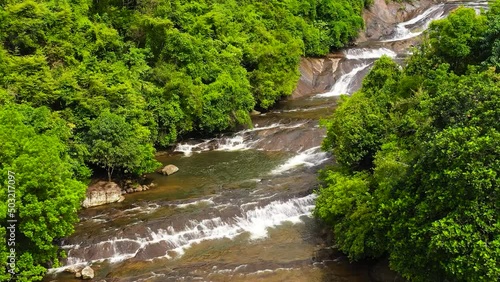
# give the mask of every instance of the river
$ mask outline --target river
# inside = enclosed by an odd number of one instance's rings
[[[320,151],[320,145],[326,131],[318,125],[319,118],[328,117],[335,108],[340,94],[350,94],[359,89],[362,80],[377,58],[385,54],[402,63],[409,49],[400,42],[413,40],[423,32],[431,20],[443,17],[460,3],[478,8],[486,6],[486,2],[447,2],[430,6],[406,21],[393,26],[393,32],[376,40],[361,42],[355,47],[346,49],[332,55],[339,64],[329,79],[333,82],[321,93],[311,93],[282,101],[270,111],[252,117],[254,128],[221,135],[208,140],[183,140],[172,152],[165,152],[157,157],[164,164],[174,164],[180,168],[179,172],[169,177],[154,173],[147,176],[158,186],[148,191],[126,195],[124,202],[82,210],[80,214],[81,222],[77,225],[75,234],[63,240],[62,245],[69,257],[64,260],[65,267],[51,270],[44,281],[80,281],[71,274],[60,271],[68,266],[91,264],[96,273],[95,281],[339,281],[375,281],[373,262],[350,263],[346,257],[331,247],[331,236],[311,215],[315,199],[314,189],[318,188],[317,171],[333,163],[332,156]]]

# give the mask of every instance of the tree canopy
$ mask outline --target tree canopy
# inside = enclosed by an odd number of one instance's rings
[[[331,117],[323,122],[327,129],[327,135],[322,148],[335,154],[337,165],[322,172],[323,185],[318,192],[315,214],[331,226],[339,246],[352,260],[389,255],[390,267],[412,281],[498,281],[500,277],[500,114],[500,78],[498,64],[498,49],[499,1],[495,1],[488,12],[477,16],[473,9],[458,8],[447,18],[432,23],[425,42],[411,55],[402,71],[387,57],[381,58],[364,80],[362,89],[350,97],[345,97]]]
[[[58,238],[70,235],[91,172],[107,171],[109,181],[117,175],[138,176],[155,169],[158,164],[154,158],[155,148],[170,146],[181,136],[191,133],[206,134],[228,130],[250,123],[249,112],[255,108],[267,109],[282,97],[291,94],[299,78],[298,65],[301,56],[321,56],[348,43],[363,25],[361,11],[367,2],[363,0],[261,0],[254,1],[218,0],[131,1],[112,0],[0,0],[0,167],[3,188],[9,170],[16,173],[19,226],[18,237],[23,247],[17,249],[17,277],[19,281],[39,281],[47,266],[55,266],[61,254],[54,244]],[[0,210],[5,211],[8,196],[4,188],[0,193]],[[9,251],[1,242],[0,255],[5,262]],[[3,227],[7,222],[6,213],[1,211],[0,219]],[[0,231],[5,239],[6,229],[2,227]],[[1,280],[9,276],[2,272]]]
[[[0,219],[2,223],[0,230],[3,242],[0,246],[0,252],[2,260],[8,262],[7,256],[11,247],[15,247],[16,253],[16,281],[29,281],[40,280],[46,270],[41,265],[51,261],[53,266],[58,266],[58,259],[61,255],[57,246],[53,245],[54,240],[69,235],[73,230],[73,224],[77,222],[78,218],[76,213],[85,194],[86,185],[77,179],[77,175],[89,176],[89,170],[78,163],[71,157],[70,138],[71,132],[62,119],[45,107],[35,108],[25,105],[9,105],[0,108],[0,158],[2,181],[0,212]],[[6,236],[7,218],[7,214],[13,214],[17,220],[16,229],[15,246],[7,245],[5,240]],[[7,197],[10,171],[15,174],[15,180],[13,184],[15,199],[14,212],[7,208],[8,204]],[[9,280],[10,274],[2,272],[1,281]]]

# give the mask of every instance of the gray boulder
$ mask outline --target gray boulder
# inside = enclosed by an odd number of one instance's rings
[[[100,181],[88,187],[85,200],[82,202],[82,206],[86,208],[96,206],[112,203],[120,201],[121,197],[121,188],[114,182]]]
[[[82,278],[85,280],[93,279],[94,277],[94,271],[90,266],[86,266],[81,272]]]
[[[171,175],[175,173],[180,169],[174,165],[170,164],[166,166],[160,171],[165,175]]]
[[[71,267],[66,268],[64,271],[68,273],[72,273],[74,274],[80,271],[81,269],[81,267],[73,266],[69,266]]]

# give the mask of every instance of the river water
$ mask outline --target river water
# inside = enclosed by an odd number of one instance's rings
[[[252,117],[254,128],[205,140],[186,140],[178,144],[174,151],[161,154],[158,158],[163,164],[174,164],[180,168],[179,172],[168,177],[157,174],[147,176],[158,186],[150,190],[127,195],[124,202],[84,210],[80,213],[81,221],[77,226],[75,234],[63,240],[62,245],[68,255],[63,268],[55,269],[46,277],[45,281],[79,281],[61,270],[70,265],[84,266],[90,263],[96,272],[96,281],[374,281],[372,262],[349,263],[346,257],[329,247],[331,243],[329,234],[311,215],[315,199],[314,189],[318,188],[317,171],[333,162],[332,157],[319,149],[325,132],[318,124],[319,119],[328,116],[335,108],[340,94],[350,94],[359,88],[363,77],[369,70],[375,60],[384,54],[402,62],[408,51],[393,47],[396,43],[416,37],[426,28],[431,20],[444,17],[458,2],[437,4],[405,22],[394,26],[394,33],[378,41],[364,42],[353,48],[343,50],[335,56],[341,57],[331,89],[323,93],[282,101],[272,111]],[[484,7],[486,2],[460,2],[477,8]]]

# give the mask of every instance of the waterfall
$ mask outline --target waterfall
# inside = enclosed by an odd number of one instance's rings
[[[353,82],[357,76],[356,75],[372,64],[369,63],[362,63],[349,72],[342,75],[340,77],[337,81],[333,86],[329,92],[324,93],[316,95],[316,97],[328,97],[339,96],[343,94],[351,94],[351,89],[350,87]]]

